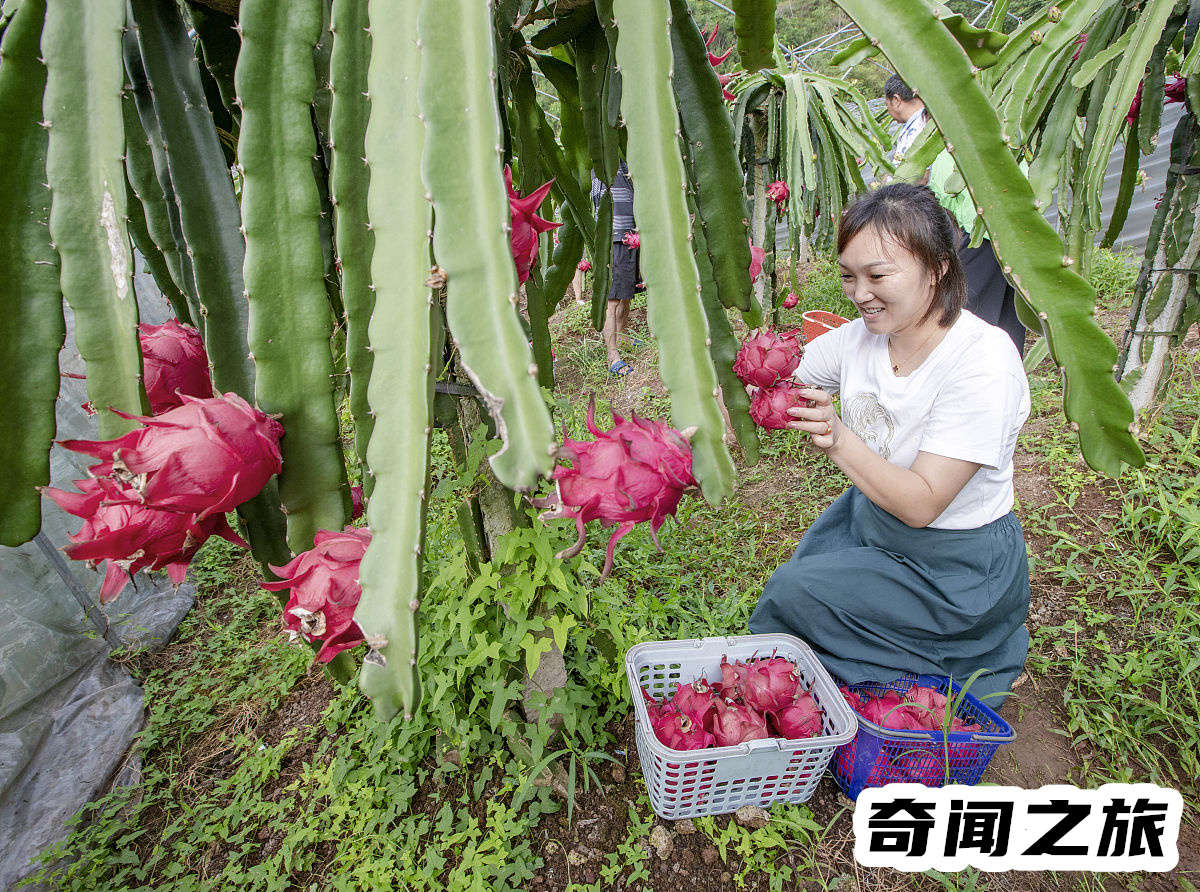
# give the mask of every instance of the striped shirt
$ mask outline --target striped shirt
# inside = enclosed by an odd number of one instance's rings
[[[613,204],[612,242],[620,242],[626,233],[636,230],[636,225],[633,213],[633,189],[626,163],[621,161],[612,188]],[[598,208],[602,197],[608,187],[592,172],[591,197],[594,207]]]

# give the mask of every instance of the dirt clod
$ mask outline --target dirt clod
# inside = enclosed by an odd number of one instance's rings
[[[650,842],[656,853],[659,858],[665,860],[669,857],[673,850],[674,846],[671,836],[667,829],[661,825],[656,825],[651,832],[650,837]]]
[[[611,776],[614,783],[621,784],[625,782],[627,776],[625,768],[619,765],[613,765],[611,772]]]
[[[769,823],[770,819],[769,813],[764,809],[758,806],[752,806],[748,805],[740,808],[734,813],[734,818],[738,824],[749,829],[760,829],[764,827]]]
[[[701,857],[706,866],[711,866],[716,863],[719,857],[719,853],[715,847],[710,845],[704,848],[701,853]]]
[[[694,833],[696,830],[694,823],[691,819],[683,819],[674,823],[674,829],[676,833],[686,835]]]

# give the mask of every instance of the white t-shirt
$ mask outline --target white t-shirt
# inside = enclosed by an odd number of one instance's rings
[[[979,468],[931,527],[946,529],[976,529],[1009,513],[1014,501],[1012,460],[1018,434],[1030,411],[1029,389],[1022,362],[1008,334],[965,310],[922,364],[907,377],[897,377],[891,369],[886,335],[870,334],[860,318],[815,338],[807,347],[793,379],[841,394],[841,420],[881,457],[904,468],[910,467],[920,451],[981,464]]]

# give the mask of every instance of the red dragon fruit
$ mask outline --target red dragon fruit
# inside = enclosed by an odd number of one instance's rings
[[[1126,116],[1126,120],[1130,127],[1135,126],[1140,113],[1140,107],[1144,85],[1144,81],[1140,81],[1137,88],[1135,95],[1128,109]]]
[[[749,705],[761,712],[767,713],[781,709],[791,703],[797,694],[800,680],[796,673],[796,665],[782,657],[774,656],[768,659],[755,660],[748,663],[742,677],[741,683],[743,700]]]
[[[769,735],[765,718],[752,707],[722,697],[716,699],[710,729],[718,746],[730,746],[757,739],[767,739]]]
[[[839,689],[847,703],[854,711],[861,713],[861,709],[865,706],[869,699],[860,692],[852,690],[849,686],[843,685]]]
[[[607,432],[595,427],[595,402],[591,399],[587,414],[587,429],[597,438],[592,441],[573,441],[565,437],[560,451],[574,466],[556,468],[553,475],[557,491],[549,497],[533,500],[536,506],[545,509],[542,519],[574,518],[579,538],[573,545],[559,553],[560,558],[575,556],[585,545],[584,524],[597,519],[604,528],[617,525],[608,543],[602,578],[606,578],[611,569],[615,545],[639,522],[649,521],[651,536],[657,548],[657,532],[669,515],[673,515],[685,490],[697,485],[692,475],[692,454],[688,439],[692,432],[679,432],[663,423],[634,416],[629,421],[613,412],[614,427]]]
[[[285,629],[310,641],[319,640],[323,643],[316,656],[317,662],[328,663],[340,652],[362,643],[365,637],[352,615],[361,597],[358,566],[372,538],[369,530],[347,527],[342,532],[317,531],[313,548],[299,555],[283,567],[270,567],[280,577],[279,581],[262,583],[262,588],[271,591],[291,590],[291,595],[284,608],[283,621]]]
[[[108,561],[100,593],[100,603],[110,603],[124,588],[132,574],[144,569],[166,571],[175,586],[184,581],[188,564],[203,543],[213,534],[244,547],[249,547],[229,526],[222,513],[202,520],[194,514],[150,508],[138,503],[136,493],[108,477],[74,481],[79,493],[46,487],[41,491],[67,512],[85,520],[82,529],[72,536],[64,552],[73,559],[85,561],[90,568],[100,561]]]
[[[801,349],[797,336],[799,329],[777,333],[765,327],[752,333],[742,344],[733,365],[733,372],[744,384],[761,388],[770,386],[794,372],[801,360]]]
[[[797,407],[811,407],[811,401],[799,394],[803,386],[788,380],[781,380],[772,386],[760,389],[755,393],[751,402],[749,413],[755,424],[766,429],[785,429],[789,423],[797,420],[787,413],[789,409]]]
[[[230,511],[259,492],[272,475],[281,471],[280,437],[284,434],[282,426],[234,393],[207,399],[183,396],[183,405],[151,418],[117,412],[121,417],[141,422],[145,426],[110,441],[66,440],[61,446],[102,460],[88,470],[94,476],[109,476],[126,486],[126,498],[150,507],[195,514],[197,521]]]
[[[776,180],[769,184],[766,190],[766,194],[767,198],[773,201],[778,205],[782,205],[789,198],[790,190],[786,181],[780,180]]]
[[[722,677],[720,684],[720,695],[726,699],[742,699],[745,679],[748,669],[747,665],[740,660],[730,664],[724,654],[720,666]]]
[[[695,750],[714,746],[715,736],[684,712],[676,708],[668,706],[662,713],[654,726],[655,734],[662,743],[674,750]]]
[[[865,719],[883,727],[898,730],[925,730],[921,720],[920,710],[903,702],[899,694],[893,691],[887,691],[883,695],[868,702],[859,712]]]
[[[690,684],[679,685],[672,701],[672,705],[686,715],[697,725],[705,725],[709,714],[714,708],[716,697],[714,689],[703,677]]]
[[[706,36],[705,43],[708,59],[711,66],[715,68],[724,62],[730,56],[733,51],[732,45],[724,54],[718,56],[713,53],[710,48],[717,35],[719,28],[719,24],[715,24],[711,33]]]
[[[509,200],[510,214],[510,247],[517,270],[519,282],[523,284],[528,278],[538,255],[539,234],[557,228],[560,224],[545,220],[536,215],[537,210],[549,192],[554,180],[547,182],[526,196],[521,196],[513,187],[511,169],[507,164],[504,168],[504,178]]]
[[[765,253],[764,249],[758,246],[751,244],[750,249],[752,259],[749,268],[750,279],[754,281],[761,275],[765,258]]]
[[[143,357],[144,383],[152,414],[157,415],[183,404],[179,394],[203,398],[212,397],[213,391],[207,355],[199,332],[194,328],[172,319],[160,325],[142,323],[137,327]]]
[[[577,265],[577,270],[581,272],[586,272],[591,270],[592,266],[589,260],[585,259],[581,259]]]
[[[636,231],[630,231],[623,236],[622,241],[625,245],[631,249],[635,249],[640,248],[640,233]]]
[[[350,519],[355,520],[363,516],[365,512],[365,504],[363,486],[355,485],[350,488],[352,510]]]
[[[1164,85],[1164,99],[1167,104],[1184,102],[1186,98],[1187,78],[1181,76],[1175,75]]]
[[[725,74],[718,74],[718,80],[722,89],[722,96],[724,100],[733,102],[738,98],[732,91],[728,89],[728,84],[736,77],[736,73],[729,73]]]
[[[797,692],[794,699],[787,705],[768,714],[771,722],[780,735],[787,739],[803,739],[820,735],[822,731],[822,712],[810,692]]]
[[[783,309],[791,309],[796,307],[799,302],[799,296],[794,292],[789,291],[782,304]]]

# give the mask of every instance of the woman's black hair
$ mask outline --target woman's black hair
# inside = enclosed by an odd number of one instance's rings
[[[967,301],[967,282],[957,251],[961,232],[927,187],[904,183],[892,183],[859,197],[843,210],[838,230],[837,251],[841,254],[849,242],[862,230],[871,227],[882,235],[889,236],[915,256],[934,279],[934,296],[923,320],[941,310],[938,326],[946,327],[954,322]]]
[[[886,81],[884,87],[884,94],[885,100],[895,96],[904,102],[911,101],[916,95],[914,91],[902,80],[898,74],[893,74]]]

